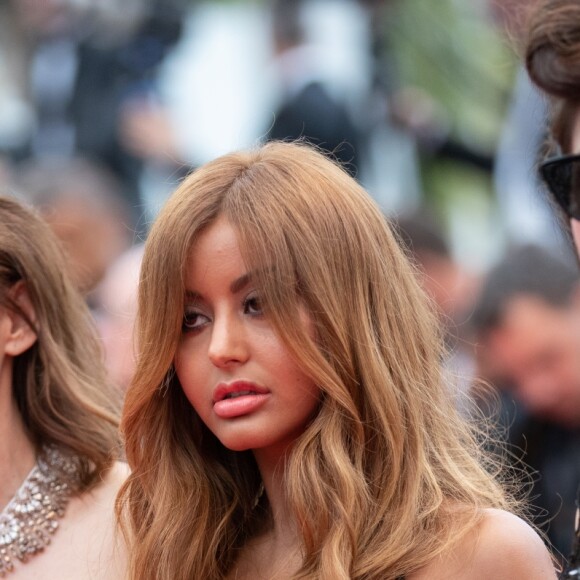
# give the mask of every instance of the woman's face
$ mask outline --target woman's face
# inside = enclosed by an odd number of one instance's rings
[[[262,310],[260,296],[243,261],[235,230],[225,218],[220,217],[199,237],[192,249],[188,263],[182,336],[174,361],[177,375],[187,398],[205,424],[227,448],[238,451],[251,449],[281,455],[304,430],[318,408],[319,390],[288,351]],[[310,332],[310,319],[304,310],[299,320]]]
[[[580,108],[576,115],[572,137],[572,154],[580,154]],[[580,221],[575,219],[571,219],[571,229],[577,252],[580,256]]]

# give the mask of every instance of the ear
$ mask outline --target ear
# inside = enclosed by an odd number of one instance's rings
[[[27,320],[33,323],[36,321],[36,314],[25,285],[22,281],[18,281],[9,291],[9,296],[25,316],[20,313],[9,308],[4,309],[7,317],[8,331],[5,342],[4,349],[4,354],[14,357],[26,352],[36,341],[37,337],[36,333]]]

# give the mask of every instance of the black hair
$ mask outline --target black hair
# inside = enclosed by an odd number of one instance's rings
[[[402,215],[392,220],[393,227],[398,236],[400,242],[405,250],[420,261],[420,257],[425,254],[430,254],[444,258],[450,258],[451,254],[448,242],[446,238],[440,223],[432,213],[426,209],[422,209],[411,213]]]
[[[490,271],[478,299],[471,322],[476,331],[483,332],[493,329],[501,324],[508,304],[515,298],[522,295],[534,296],[555,307],[564,307],[569,304],[573,293],[577,286],[580,278],[577,268],[538,246],[527,245],[511,249],[503,260]]]

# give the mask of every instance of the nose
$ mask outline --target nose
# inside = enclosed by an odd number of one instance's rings
[[[246,362],[249,356],[249,352],[246,333],[242,322],[234,315],[221,316],[214,319],[208,353],[209,358],[213,365],[220,368],[225,368]]]

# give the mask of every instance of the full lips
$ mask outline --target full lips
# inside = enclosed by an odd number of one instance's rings
[[[224,399],[214,402],[213,409],[217,416],[221,418],[233,418],[243,416],[251,413],[262,407],[270,397],[270,393],[256,393],[254,394],[244,395],[234,398]]]

